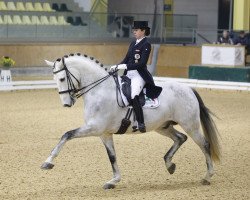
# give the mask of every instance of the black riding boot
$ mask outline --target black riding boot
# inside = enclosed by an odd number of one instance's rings
[[[146,132],[146,128],[144,123],[144,119],[142,107],[139,101],[139,96],[136,95],[134,98],[133,100],[132,98],[132,104],[136,117],[138,123],[138,127],[139,131],[143,133]]]

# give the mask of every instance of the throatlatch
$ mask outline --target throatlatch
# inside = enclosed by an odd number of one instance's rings
[[[119,129],[115,134],[124,134],[127,130],[128,128],[131,124],[130,118],[133,111],[133,108],[128,108],[128,110],[126,114],[125,118],[122,119],[120,128]]]

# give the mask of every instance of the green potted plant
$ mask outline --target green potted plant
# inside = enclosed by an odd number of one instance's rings
[[[7,70],[16,63],[15,62],[15,61],[9,57],[7,56],[3,56],[0,61],[1,66],[2,64],[3,70]]]

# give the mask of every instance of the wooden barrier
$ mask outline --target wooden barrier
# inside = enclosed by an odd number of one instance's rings
[[[112,64],[119,63],[123,59],[126,54],[128,48],[128,44],[107,44],[109,45],[103,44],[19,44],[17,45],[0,45],[0,55],[5,55],[9,56],[14,59],[16,63],[15,67],[30,67],[45,66],[44,58],[45,59],[53,61],[62,56],[67,55],[71,53],[77,53],[86,54],[94,57],[104,64]]]
[[[158,58],[157,69],[156,76],[180,77],[184,78],[188,77],[188,67],[193,64],[200,64],[201,62],[201,47],[191,46],[177,46],[161,45]]]
[[[120,63],[124,57],[128,49],[129,43],[113,44],[92,44],[88,43],[84,44],[44,44],[18,44],[8,45],[4,44],[0,45],[0,56],[8,55],[16,61],[15,67],[36,67],[45,66],[44,58],[45,59],[53,61],[62,56],[72,53],[80,53],[89,55],[94,57],[104,64],[109,65]],[[194,46],[181,46],[165,45],[161,45],[159,50],[157,66],[156,75],[160,76],[181,77],[188,77],[188,66],[194,64],[201,64],[201,48]],[[151,63],[151,55],[148,63]]]

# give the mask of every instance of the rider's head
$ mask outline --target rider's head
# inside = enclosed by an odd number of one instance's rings
[[[148,26],[148,21],[134,21],[134,24],[132,28],[133,28],[133,32],[136,39],[140,39],[146,36],[150,35],[150,28]]]

